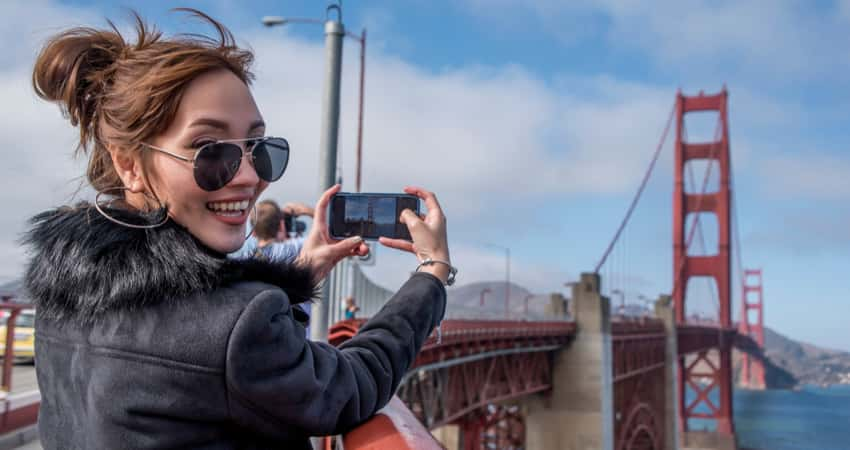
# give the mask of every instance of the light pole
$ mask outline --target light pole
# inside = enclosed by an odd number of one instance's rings
[[[326,9],[326,20],[307,18],[290,18],[278,16],[264,16],[261,22],[268,27],[293,23],[323,24],[325,29],[325,46],[326,52],[325,63],[326,71],[323,91],[322,122],[319,150],[319,196],[335,183],[338,141],[342,50],[342,37],[347,36],[359,41],[361,46],[360,63],[360,83],[357,147],[357,191],[360,192],[364,91],[366,30],[359,36],[346,32],[342,20],[341,4],[337,2],[329,5]],[[312,309],[311,339],[317,341],[327,341],[329,324],[329,299],[330,287],[327,281],[321,287],[319,302]],[[332,18],[331,11],[336,11],[336,19]]]
[[[524,301],[524,319],[527,320],[528,318],[528,305],[529,299],[533,297],[532,293],[527,295],[525,296]]]
[[[480,307],[483,307],[485,304],[485,300],[484,302],[485,296],[485,294],[492,293],[491,289],[489,288],[485,288],[481,290],[480,295]]]
[[[505,313],[506,319],[509,318],[510,287],[510,248],[501,245],[490,243],[484,243],[484,245],[501,249],[505,251],[505,278],[506,282],[505,291]]]
[[[653,300],[647,297],[642,294],[641,294],[639,295],[638,296],[638,300],[643,303],[644,307],[644,308],[647,312],[647,314],[651,314],[652,310],[651,306],[653,302]]]
[[[625,315],[625,295],[623,291],[619,289],[615,289],[611,291],[612,296],[613,295],[619,295],[620,297],[620,306],[619,311],[621,315]]]
[[[356,41],[360,44],[359,88],[358,101],[358,121],[356,155],[356,192],[361,192],[362,176],[362,151],[365,95],[365,62],[366,40],[367,33],[364,27],[359,35],[355,34],[343,29],[343,35]],[[293,23],[318,24],[325,24],[326,22],[319,19],[305,18],[290,18],[278,16],[266,16],[262,18],[262,23],[268,27]],[[338,5],[330,5],[335,7]]]

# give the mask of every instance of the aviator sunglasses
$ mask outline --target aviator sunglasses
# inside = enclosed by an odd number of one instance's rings
[[[245,154],[250,155],[250,160],[259,178],[268,182],[277,181],[284,173],[288,164],[290,150],[287,139],[277,137],[263,137],[242,139],[221,140],[205,144],[198,148],[191,159],[149,144],[142,143],[146,147],[166,154],[180,160],[193,163],[193,171],[195,180],[199,187],[207,191],[214,191],[222,188],[234,178],[240,168],[241,162]],[[239,144],[245,142],[245,149]]]

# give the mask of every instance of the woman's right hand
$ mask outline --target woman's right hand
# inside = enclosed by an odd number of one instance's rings
[[[403,210],[399,220],[406,225],[412,238],[412,243],[405,240],[380,237],[379,242],[385,246],[413,253],[421,261],[427,258],[451,263],[450,258],[447,239],[446,219],[434,194],[419,187],[405,187],[404,192],[418,197],[424,201],[428,211],[426,215],[420,217],[412,211],[408,209]],[[438,278],[445,284],[449,275],[449,267],[443,264],[433,264],[421,267],[419,272],[429,272]]]

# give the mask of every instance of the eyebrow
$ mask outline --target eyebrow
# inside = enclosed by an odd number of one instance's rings
[[[228,123],[224,121],[212,118],[200,118],[195,120],[189,124],[188,128],[203,126],[208,126],[226,131],[229,129]],[[254,120],[251,124],[248,130],[249,132],[254,130],[265,126],[264,120]]]

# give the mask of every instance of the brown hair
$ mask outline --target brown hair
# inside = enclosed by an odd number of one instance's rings
[[[230,70],[248,85],[253,78],[250,68],[254,54],[236,46],[234,36],[220,23],[198,10],[179,8],[174,10],[187,12],[212,26],[218,34],[218,39],[196,34],[187,34],[164,38],[161,32],[146,24],[136,12],[131,12],[135,21],[136,43],[127,42],[112,21],[108,21],[109,29],[79,27],[66,30],[49,39],[36,59],[32,80],[35,91],[39,97],[58,104],[73,126],[79,126],[80,138],[76,153],[89,155],[87,177],[92,186],[99,191],[123,185],[113,165],[109,150],[131,153],[142,151],[141,143],[165,131],[173,120],[184,92],[190,82],[203,73],[218,69]]]
[[[280,229],[284,215],[277,203],[271,200],[264,200],[257,203],[257,209],[256,220],[252,223],[254,227],[253,230],[258,239],[268,240],[275,239]]]

